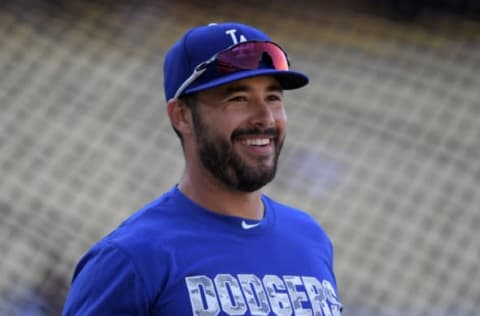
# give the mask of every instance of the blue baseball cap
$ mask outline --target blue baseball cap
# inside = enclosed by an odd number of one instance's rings
[[[192,75],[200,64],[204,63],[220,52],[234,45],[244,42],[271,42],[270,37],[260,30],[244,24],[229,22],[196,27],[191,29],[182,36],[168,51],[164,61],[164,87],[166,100],[176,97],[197,92],[215,87],[238,80],[261,75],[272,75],[276,77],[284,90],[295,89],[305,86],[309,80],[305,74],[287,69],[283,70],[277,70],[271,65],[260,64],[254,69],[242,70],[224,74],[213,71],[206,71],[197,77]]]

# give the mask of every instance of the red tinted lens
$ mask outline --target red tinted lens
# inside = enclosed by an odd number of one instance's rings
[[[216,60],[217,70],[222,73],[229,73],[244,70],[248,70],[257,69],[262,61],[270,63],[273,68],[277,70],[288,70],[289,68],[287,56],[283,50],[276,44],[269,42],[245,42],[234,46],[224,51],[219,53]]]

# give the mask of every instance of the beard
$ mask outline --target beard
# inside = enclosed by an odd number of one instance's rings
[[[205,122],[202,121],[197,113],[193,113],[194,127],[198,145],[198,153],[200,160],[205,168],[213,175],[224,184],[229,187],[236,190],[246,192],[252,192],[257,190],[269,183],[275,176],[277,168],[278,159],[284,140],[280,138],[278,130],[274,128],[263,129],[255,128],[250,128],[238,129],[233,132],[230,139],[223,138],[219,135],[214,135]],[[273,161],[270,163],[271,158],[258,158],[255,164],[249,163],[233,150],[233,140],[242,135],[262,135],[273,136],[275,147]]]

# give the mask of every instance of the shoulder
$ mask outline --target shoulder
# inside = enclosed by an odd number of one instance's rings
[[[169,250],[172,246],[167,246],[175,233],[175,229],[180,226],[175,223],[178,219],[179,206],[171,200],[167,193],[153,201],[130,216],[116,228],[107,235],[102,238],[86,252],[79,263],[79,267],[87,263],[95,262],[99,265],[103,264],[107,265],[119,262],[128,267],[138,274],[144,274],[144,270],[157,264],[163,266],[168,262]]]
[[[115,283],[115,293],[111,292],[112,300],[116,295],[135,296],[141,306],[143,301],[141,297],[154,298],[159,285],[163,284],[166,280],[165,269],[158,269],[158,267],[166,267],[171,255],[168,248],[164,246],[168,233],[166,227],[170,226],[168,216],[164,214],[165,202],[161,200],[156,200],[138,211],[128,218],[119,226],[92,246],[82,257],[76,265],[72,285],[76,290],[77,296],[84,297],[83,289],[87,289],[93,293],[97,291],[106,291]],[[92,301],[96,298],[92,297],[88,300]]]
[[[321,229],[321,228],[316,219],[310,214],[304,210],[279,202],[269,197],[264,195],[263,199],[267,205],[267,211],[270,207],[276,214],[276,216],[280,216],[284,218],[287,218],[296,222],[296,223],[300,223],[306,225],[311,225]]]
[[[133,261],[139,260],[144,261],[153,260],[153,257],[158,258],[168,254],[168,246],[175,238],[177,231],[189,224],[180,222],[185,220],[185,216],[180,216],[183,212],[182,205],[170,197],[165,195],[153,201],[134,213],[101,240],[98,245],[100,247],[114,247],[123,253]]]
[[[274,214],[277,223],[280,227],[282,229],[288,230],[292,232],[298,231],[300,236],[303,236],[326,243],[331,249],[332,243],[326,231],[314,216],[306,211],[277,201],[267,196],[264,196],[264,200],[267,204],[267,212],[269,207]]]

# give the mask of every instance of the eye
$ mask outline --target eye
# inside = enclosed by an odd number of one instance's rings
[[[282,101],[283,99],[283,95],[280,93],[273,93],[275,94],[271,94],[267,96],[267,100],[273,102],[278,101]]]
[[[235,96],[231,96],[228,100],[230,102],[246,102],[248,100],[246,96],[244,95],[233,95]]]

